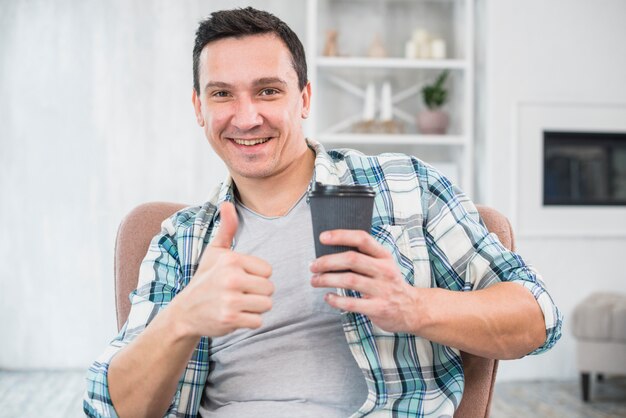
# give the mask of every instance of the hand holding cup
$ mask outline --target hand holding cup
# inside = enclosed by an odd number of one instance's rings
[[[390,332],[412,332],[415,324],[415,309],[418,305],[416,289],[405,281],[393,255],[370,235],[371,221],[373,209],[374,191],[370,188],[353,189],[354,186],[318,186],[309,194],[310,198],[317,259],[312,263],[310,269],[312,273],[311,286],[319,288],[336,288],[340,290],[340,294],[330,293],[325,294],[325,301],[334,308],[349,312],[356,312],[365,315],[380,328]]]

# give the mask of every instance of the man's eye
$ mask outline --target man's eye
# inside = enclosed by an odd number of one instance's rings
[[[214,93],[213,92],[213,97],[224,98],[224,97],[228,97],[228,92],[224,91],[218,91]]]
[[[277,90],[273,88],[267,88],[265,89],[264,89],[259,93],[263,96],[268,96],[278,94],[278,90]]]

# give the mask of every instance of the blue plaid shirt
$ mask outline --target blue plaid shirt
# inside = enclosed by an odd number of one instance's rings
[[[364,184],[372,186],[376,192],[371,234],[393,254],[406,281],[417,288],[437,287],[457,291],[479,290],[502,281],[515,282],[528,289],[536,299],[544,314],[547,337],[543,345],[531,354],[540,353],[552,347],[561,336],[562,315],[547,292],[539,275],[516,254],[505,249],[494,234],[488,233],[471,201],[432,167],[416,158],[400,154],[369,156],[348,149],[325,151],[321,144],[308,140],[309,145],[316,153],[314,180],[326,184]],[[432,342],[411,334],[394,334],[380,329],[362,314],[349,313],[343,316],[343,326],[350,349],[365,377],[369,392],[367,400],[352,416],[403,417],[452,416],[463,395],[464,377],[459,350]],[[149,323],[192,279],[203,251],[218,229],[220,204],[233,198],[232,180],[228,177],[204,205],[181,210],[163,222],[161,232],[154,237],[140,269],[138,287],[130,296],[132,306],[129,317],[119,334],[90,368],[84,402],[84,411],[91,417],[117,417],[110,398],[107,378],[108,366],[113,356],[144,330]],[[209,371],[209,339],[204,336],[196,348],[179,383],[166,417],[196,417]],[[357,297],[356,291],[339,291]]]

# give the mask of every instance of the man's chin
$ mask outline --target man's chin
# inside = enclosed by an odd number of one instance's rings
[[[233,178],[241,178],[250,180],[259,179],[266,179],[270,177],[274,174],[273,168],[269,167],[259,167],[257,168],[248,166],[244,168],[233,168],[229,170]]]

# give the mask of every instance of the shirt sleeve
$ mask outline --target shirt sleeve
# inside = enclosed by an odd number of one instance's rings
[[[118,334],[104,351],[89,368],[87,376],[87,387],[83,401],[84,412],[91,417],[118,417],[111,400],[108,385],[108,369],[112,358],[146,328],[159,311],[167,305],[178,292],[180,286],[181,270],[175,238],[174,215],[163,222],[161,232],[152,239],[147,253],[140,266],[137,288],[130,295],[131,307],[128,319]],[[178,396],[176,395],[167,413],[177,409]]]
[[[454,186],[443,176],[430,166],[425,166],[424,173],[422,203],[425,211],[424,222],[425,235],[429,250],[434,281],[437,287],[465,291],[483,289],[500,282],[514,282],[526,288],[535,298],[543,313],[546,331],[546,339],[541,346],[529,354],[538,354],[551,348],[561,336],[562,314],[547,291],[541,276],[516,253],[505,248],[494,233],[489,233],[480,218],[477,209],[464,193]]]

